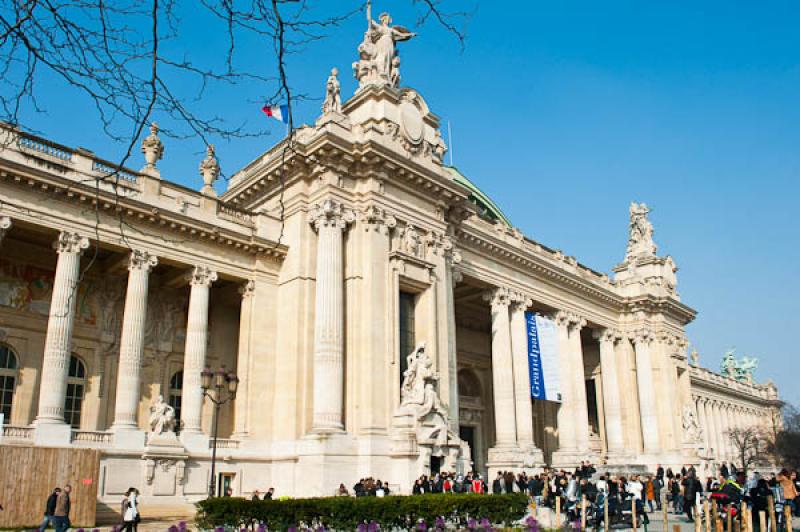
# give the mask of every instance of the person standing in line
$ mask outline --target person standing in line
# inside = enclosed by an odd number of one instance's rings
[[[57,496],[55,508],[53,512],[52,520],[56,532],[65,532],[70,527],[69,516],[71,503],[70,498],[70,493],[72,489],[71,485],[67,484],[59,495]]]
[[[54,513],[58,496],[62,491],[59,487],[55,487],[53,491],[48,498],[46,502],[46,507],[43,521],[38,529],[40,531],[44,531],[51,523],[55,529],[55,523],[51,520]]]

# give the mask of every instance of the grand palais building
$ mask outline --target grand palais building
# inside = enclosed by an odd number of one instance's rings
[[[749,371],[716,372],[700,366],[684,331],[697,312],[680,299],[674,258],[657,252],[646,205],[631,204],[628,248],[617,250],[621,262],[608,275],[523,235],[491,200],[445,160],[446,147],[437,116],[419,92],[399,85],[399,57],[379,32],[400,30],[373,21],[353,67],[360,87],[342,103],[335,72],[328,80],[323,114],[235,173],[221,196],[212,186],[220,170],[212,147],[204,160],[186,163],[192,173],[201,164],[196,189],[178,185],[159,172],[158,161],[169,153],[154,126],[142,143],[142,170],[124,169],[84,148],[72,148],[7,125],[0,128],[0,412],[3,416],[1,445],[100,449],[98,500],[115,502],[130,485],[138,487],[151,505],[191,502],[206,497],[210,478],[214,408],[201,386],[203,368],[234,370],[239,380],[235,399],[219,408],[216,474],[218,489],[230,487],[236,496],[274,486],[277,496],[327,495],[368,475],[388,482],[396,493],[409,492],[415,477],[437,471],[537,471],[547,465],[573,467],[585,458],[608,468],[694,465],[704,469],[736,458],[728,431],[751,426],[773,427],[781,405],[774,385],[754,383]],[[550,353],[549,366],[534,365],[538,351]],[[537,327],[550,333],[534,341]]]

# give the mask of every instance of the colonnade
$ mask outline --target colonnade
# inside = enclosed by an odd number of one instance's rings
[[[62,231],[53,245],[58,255],[53,284],[53,290],[48,319],[39,393],[38,409],[35,424],[41,428],[50,426],[67,430],[50,430],[48,434],[69,434],[64,418],[64,407],[72,340],[78,286],[80,282],[80,262],[82,254],[89,246],[89,239],[75,232]],[[147,251],[135,249],[130,252],[128,263],[128,279],[123,314],[114,415],[111,430],[116,433],[139,432],[138,410],[141,397],[141,381],[150,272],[158,263],[158,257]],[[208,341],[208,307],[210,287],[217,278],[217,273],[206,266],[196,265],[187,277],[190,287],[189,306],[184,356],[182,412],[183,433],[200,433],[203,401],[200,374],[205,366]]]
[[[709,396],[694,394],[693,398],[702,431],[702,441],[708,457],[717,461],[737,461],[737,451],[730,437],[730,431],[753,428],[762,430],[770,428],[771,418],[766,410],[744,405],[737,404],[722,397]]]

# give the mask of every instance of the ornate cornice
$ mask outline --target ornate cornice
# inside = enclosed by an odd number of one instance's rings
[[[0,160],[0,180],[32,189],[65,202],[80,205],[96,205],[98,213],[116,217],[125,224],[147,224],[183,237],[204,241],[209,244],[223,246],[250,254],[262,256],[280,261],[285,257],[288,249],[285,245],[272,242],[255,235],[250,214],[217,201],[217,217],[243,227],[240,232],[227,228],[224,223],[201,220],[183,213],[178,201],[174,210],[153,206],[140,193],[136,179],[143,178],[127,170],[120,170],[121,174],[132,176],[133,181],[113,176],[104,179],[102,175],[96,178],[86,179],[77,182],[61,175],[69,169],[44,171],[31,166],[18,166],[15,162]],[[160,185],[181,193],[177,197],[202,197],[197,192],[175,184],[162,181]],[[93,186],[96,180],[105,181],[101,187]]]

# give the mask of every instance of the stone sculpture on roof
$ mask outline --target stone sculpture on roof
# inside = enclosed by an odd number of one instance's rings
[[[359,87],[370,85],[388,85],[396,88],[399,84],[399,68],[400,62],[395,43],[408,40],[417,35],[400,25],[391,26],[392,20],[388,13],[381,13],[378,23],[371,18],[371,5],[367,1],[367,15],[368,27],[362,42],[358,47],[359,55],[359,61],[353,63],[354,74],[359,83]]]
[[[647,217],[650,211],[645,203],[638,204],[633,201],[630,206],[630,212],[629,241],[626,256],[626,260],[636,257],[643,256],[655,256],[656,250],[656,246],[653,241],[653,227]]]

